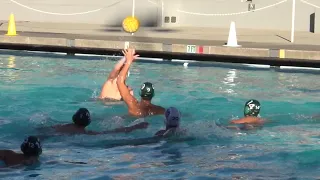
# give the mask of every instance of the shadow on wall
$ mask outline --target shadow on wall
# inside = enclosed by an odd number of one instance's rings
[[[175,32],[179,31],[178,29],[170,28],[163,28],[159,26],[157,20],[152,18],[148,18],[146,19],[140,20],[140,27],[143,28],[143,27],[150,28],[149,30],[152,31],[162,33],[160,32],[166,33],[171,32]],[[122,26],[122,22],[125,17],[122,18],[118,17],[111,23],[106,23],[101,31],[106,32],[123,32]]]
[[[101,31],[110,32],[121,32],[123,31],[122,26],[122,21],[127,17],[125,16],[118,16],[114,18],[112,22],[110,22],[110,21],[105,24],[103,29],[101,29]],[[158,25],[157,20],[151,17],[149,18],[144,17],[143,20],[140,20],[140,27],[157,27]]]
[[[172,27],[172,29],[168,28],[155,28],[157,29],[152,29],[152,31],[159,32],[167,33],[170,32],[176,32],[181,31],[177,29],[173,29]]]
[[[163,27],[149,26],[152,27],[148,30],[151,31],[161,33],[179,32],[180,31],[179,29],[161,28]],[[103,32],[124,32],[123,27],[122,29],[122,25],[118,26],[116,26],[104,25],[104,28],[100,30]],[[146,27],[148,26],[143,26]]]
[[[157,20],[151,17],[145,17],[142,19],[140,19],[140,26],[143,27],[157,27],[158,25],[158,24]],[[127,17],[125,16],[118,16],[114,18],[113,22],[106,23],[106,26],[111,27],[122,27],[122,21]]]

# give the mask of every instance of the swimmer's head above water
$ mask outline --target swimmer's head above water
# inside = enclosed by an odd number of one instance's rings
[[[29,137],[25,139],[23,143],[21,145],[21,150],[25,156],[29,157],[34,156],[38,156],[42,154],[42,147],[39,138],[38,138],[34,136],[29,136]]]
[[[165,114],[165,121],[166,129],[174,128],[178,128],[180,125],[181,114],[178,109],[177,109],[174,107],[168,107],[170,108],[166,109]]]
[[[143,100],[147,100],[152,101],[150,100],[154,97],[155,91],[152,83],[148,82],[144,82],[146,83],[143,83],[140,89],[140,93],[139,93],[141,97]]]
[[[260,105],[259,101],[252,99],[250,100],[245,103],[244,112],[244,116],[253,116],[257,117],[259,115],[261,106]]]
[[[88,109],[84,108],[80,108],[73,116],[72,119],[74,123],[75,124],[79,126],[84,127],[88,126],[91,122],[90,111],[89,113]]]

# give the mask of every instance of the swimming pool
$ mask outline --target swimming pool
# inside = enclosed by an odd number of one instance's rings
[[[180,109],[183,115],[182,126],[188,130],[188,136],[197,139],[186,141],[163,141],[132,146],[129,140],[150,137],[163,126],[163,116],[148,117],[143,120],[150,122],[150,128],[127,134],[89,136],[82,135],[74,136],[53,137],[43,141],[43,153],[40,159],[42,163],[34,166],[10,169],[0,169],[0,179],[10,178],[21,179],[31,177],[35,179],[230,179],[315,179],[320,177],[320,169],[319,120],[311,117],[319,112],[320,94],[319,70],[312,73],[288,72],[266,68],[251,68],[247,66],[240,66],[204,63],[194,64],[190,63],[188,68],[179,63],[153,63],[145,61],[134,63],[127,83],[134,88],[136,97],[138,97],[138,89],[142,82],[149,81],[154,84],[156,92],[153,102],[165,107],[174,106]],[[93,99],[99,95],[101,86],[116,61],[120,58],[99,56],[81,57],[68,57],[60,55],[42,55],[30,53],[4,51],[0,55],[0,149],[10,149],[18,151],[24,138],[29,135],[37,135],[35,128],[60,123],[69,123],[74,112],[80,107],[86,107],[91,111],[93,121],[88,129],[99,131],[133,123],[134,118],[124,118],[127,109],[124,104],[108,105]],[[216,123],[226,124],[231,119],[243,116],[243,104],[250,98],[258,99],[262,103],[261,116],[274,121],[260,130],[251,132],[236,132],[217,127]]]

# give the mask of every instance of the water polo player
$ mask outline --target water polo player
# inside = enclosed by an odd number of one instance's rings
[[[229,123],[234,124],[239,124],[243,126],[239,128],[241,129],[239,130],[248,130],[253,129],[256,127],[261,127],[265,122],[266,121],[262,119],[259,114],[260,112],[261,106],[259,101],[252,99],[245,103],[244,110],[244,117],[239,119],[233,120]],[[228,126],[227,128],[231,128],[238,129],[237,127]]]
[[[166,126],[164,130],[161,130],[156,133],[155,136],[163,136],[167,137],[178,133],[182,133],[183,132],[180,128],[181,113],[180,113],[178,109],[174,107],[171,107],[167,109],[166,110],[164,114],[165,114],[165,118],[164,122],[165,126]]]
[[[23,153],[17,153],[11,150],[0,150],[0,161],[4,161],[5,167],[19,165],[21,164],[26,165],[31,165],[39,161],[39,157],[42,153],[42,147],[40,141],[37,137],[33,136],[30,136],[25,139],[25,141],[21,144],[20,148],[22,152]]]
[[[123,100],[118,89],[117,82],[117,78],[119,73],[123,67],[124,64],[126,60],[124,56],[122,59],[118,61],[118,62],[114,67],[114,68],[110,73],[107,79],[104,83],[100,94],[99,99],[107,101],[123,101]],[[133,95],[133,91],[129,86],[128,88],[129,90],[131,95]],[[129,76],[129,72],[128,71],[127,76]]]
[[[126,86],[125,82],[127,77],[126,76],[127,72],[128,72],[131,65],[136,58],[135,51],[134,49],[127,49],[129,50],[124,50],[123,53],[125,56],[127,61],[123,68],[119,74],[119,76],[117,80],[118,87],[121,95],[128,107],[129,114],[138,117],[143,117],[147,116],[152,115],[164,114],[165,110],[163,107],[152,104],[151,101],[154,96],[155,92],[155,90],[152,84],[153,83],[147,82],[143,83],[139,92],[141,99],[140,103],[131,93],[130,95],[130,89]]]
[[[148,127],[148,123],[147,122],[143,122],[129,127],[123,127],[112,130],[100,132],[88,131],[87,132],[86,127],[90,125],[91,121],[91,116],[89,111],[85,108],[79,108],[76,113],[72,116],[73,123],[52,126],[52,127],[56,132],[70,134],[82,134],[95,135],[102,134],[119,133],[123,132],[127,133],[137,129],[144,129]]]

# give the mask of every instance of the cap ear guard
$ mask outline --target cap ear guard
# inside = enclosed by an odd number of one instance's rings
[[[244,114],[245,116],[249,116],[251,113],[250,112],[250,108],[247,106],[245,106],[244,110]]]

